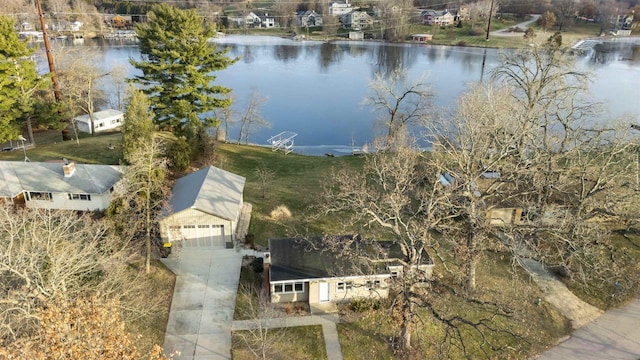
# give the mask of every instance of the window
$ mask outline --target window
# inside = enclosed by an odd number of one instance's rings
[[[198,225],[198,228],[208,228],[211,226],[207,225]]]
[[[117,119],[113,119],[111,120],[111,124],[115,124],[120,123],[120,119],[119,118]]]
[[[51,201],[52,199],[52,193],[48,192],[30,192],[29,191],[27,200],[38,200]]]
[[[398,277],[398,271],[391,271],[391,276],[394,277]]]
[[[297,293],[304,292],[305,287],[304,286],[304,282],[289,282],[291,283],[275,284],[274,283],[273,293]]]
[[[347,291],[353,288],[353,282],[349,281],[350,282],[338,282],[337,285],[337,291],[338,291],[342,292]]]
[[[372,290],[380,288],[381,284],[381,281],[379,280],[370,280],[372,281],[367,281],[365,282],[365,286],[368,290]]]
[[[183,228],[188,229],[195,229],[196,227],[196,225],[184,225]]]
[[[89,201],[91,200],[91,196],[88,194],[68,194],[69,199],[72,200],[78,200]]]

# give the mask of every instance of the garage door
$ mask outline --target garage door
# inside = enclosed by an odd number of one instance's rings
[[[183,247],[210,247],[223,248],[225,247],[224,230],[222,225],[210,225],[182,225],[182,234],[184,239],[183,243]]]

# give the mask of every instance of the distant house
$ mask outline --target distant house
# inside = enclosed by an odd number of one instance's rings
[[[432,40],[433,35],[429,34],[413,34],[412,37],[412,41],[421,42],[428,42]]]
[[[462,21],[466,21],[470,20],[470,8],[466,6],[463,6],[454,12],[454,22]]]
[[[70,30],[73,31],[80,31],[80,30],[83,25],[83,23],[79,21],[75,21],[69,24],[69,26]]]
[[[359,30],[366,29],[372,26],[374,22],[373,18],[370,15],[363,11],[353,11],[343,16],[344,21],[343,22],[346,26],[350,27],[355,30]]]
[[[126,20],[123,16],[117,15],[112,18],[111,19],[111,26],[115,29],[126,29]]]
[[[108,165],[76,164],[72,162],[54,163],[34,162],[0,161],[0,199],[31,208],[58,209],[82,211],[105,210],[110,204],[112,193],[117,182],[121,179],[123,168],[119,166]]]
[[[32,24],[28,22],[23,22],[20,26],[20,31],[33,31],[35,30]]]
[[[454,21],[454,16],[447,10],[441,10],[443,11],[435,10],[423,10],[421,14],[423,24],[427,25],[436,26],[446,26],[453,25]]]
[[[243,204],[243,192],[246,178],[215,167],[209,166],[178,179],[173,188],[171,197],[169,201],[168,211],[164,218],[160,220],[161,235],[164,240],[171,242],[181,242],[183,246],[192,247],[232,247],[235,239],[237,226]]]
[[[330,3],[328,13],[332,16],[341,16],[346,14],[354,10],[352,6],[349,2],[348,0],[343,0],[345,1],[333,1]]]
[[[124,118],[123,112],[116,110],[110,109],[108,110],[98,111],[93,114],[93,125],[91,122],[91,118],[89,114],[78,116],[73,119],[79,132],[84,132],[92,134],[103,131],[114,129],[122,125]]]
[[[390,284],[397,277],[402,276],[402,266],[397,259],[402,258],[399,245],[395,242],[385,241],[366,242],[358,239],[352,242],[355,251],[363,255],[368,252],[381,255],[378,261],[372,263],[355,256],[346,259],[329,250],[322,250],[322,245],[319,239],[270,239],[269,250],[265,257],[265,261],[270,287],[270,300],[275,303],[302,301],[312,304],[346,302],[360,298],[388,298]],[[424,272],[425,280],[431,277],[433,264],[424,251],[422,263],[417,267]]]
[[[252,23],[247,22],[248,25],[252,24],[253,27],[269,28],[273,28],[278,26],[276,22],[275,17],[267,12],[263,11],[254,11],[249,15],[253,14]]]
[[[298,22],[299,26],[303,27],[312,26],[322,26],[323,20],[322,16],[318,14],[312,10],[300,12],[297,14]]]
[[[250,12],[244,19],[244,24],[249,27],[260,27],[262,22],[260,16],[253,12]]]

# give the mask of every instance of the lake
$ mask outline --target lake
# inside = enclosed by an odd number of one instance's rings
[[[498,64],[501,52],[506,50],[414,44],[396,44],[344,41],[334,42],[300,41],[268,36],[230,36],[216,40],[218,47],[228,47],[230,56],[241,58],[234,65],[217,73],[217,83],[233,89],[235,99],[234,110],[241,112],[245,107],[249,96],[254,89],[269,100],[262,106],[262,116],[271,123],[271,128],[257,128],[249,138],[252,143],[265,144],[268,138],[283,131],[292,131],[299,135],[295,138],[296,152],[315,154],[328,152],[338,154],[351,151],[351,145],[359,147],[372,141],[377,114],[361,105],[364,98],[370,93],[369,84],[377,72],[385,72],[401,65],[412,79],[424,78],[433,91],[433,101],[440,111],[448,111],[458,95],[466,89],[468,84],[481,81]],[[591,94],[595,101],[603,102],[608,108],[608,116],[623,116],[636,123],[640,122],[640,42],[615,41],[587,50],[577,57],[576,67],[592,72]],[[119,65],[126,67],[131,77],[137,71],[128,64],[129,58],[140,59],[138,46],[122,42],[92,39],[79,46],[100,51],[100,66],[106,72]],[[115,87],[106,77],[101,87],[113,94]],[[231,128],[229,140],[237,140],[237,129]]]

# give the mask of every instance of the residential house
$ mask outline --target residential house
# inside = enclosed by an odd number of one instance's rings
[[[103,210],[110,206],[111,197],[117,182],[121,179],[123,170],[122,166],[106,165],[82,164],[66,161],[62,163],[5,161],[0,161],[0,198],[28,208],[58,209],[84,211]]]
[[[353,11],[343,16],[343,22],[346,26],[350,27],[355,30],[360,30],[368,28],[372,26],[374,22],[373,18],[370,15],[363,11]]]
[[[364,40],[364,32],[360,31],[350,31],[349,34],[349,39],[352,40]]]
[[[83,23],[79,21],[75,21],[69,24],[70,31],[80,31],[82,26],[83,26]]]
[[[122,125],[124,118],[123,112],[116,110],[110,109],[108,110],[94,112],[93,117],[93,125],[91,120],[91,116],[87,114],[76,117],[72,120],[75,122],[78,131],[92,134],[103,131],[112,130]]]
[[[244,24],[248,27],[261,27],[262,21],[260,17],[256,13],[252,12],[250,12],[244,19]]]
[[[323,22],[323,17],[312,10],[307,11],[302,11],[297,14],[298,22],[299,26],[303,27],[322,26]]]
[[[361,298],[386,298],[389,293],[389,287],[394,278],[402,275],[402,267],[398,260],[402,257],[399,244],[389,241],[365,241],[344,236],[344,240],[349,240],[351,249],[355,252],[378,260],[373,263],[351,253],[352,256],[341,256],[336,252],[324,248],[321,239],[270,239],[268,252],[264,256],[265,272],[269,282],[271,303],[302,301],[313,304],[346,302]],[[431,277],[433,265],[425,251],[422,256],[423,260],[418,267],[424,274],[425,280]]]
[[[423,10],[421,14],[423,24],[427,25],[436,26],[448,26],[454,24],[454,16],[447,10]]]
[[[256,27],[267,28],[271,28],[278,27],[278,23],[277,25],[274,15],[269,15],[269,13],[264,11],[257,11],[259,10],[252,12],[252,15],[253,14],[259,18],[259,22],[256,23],[255,19],[254,17],[253,26]]]
[[[463,21],[469,21],[470,19],[470,8],[466,6],[463,6],[456,10],[454,14],[454,22]]]
[[[354,10],[352,6],[349,2],[348,0],[343,0],[345,1],[334,1],[330,3],[328,13],[332,16],[341,16],[349,13]]]
[[[167,242],[181,242],[183,246],[192,247],[215,247],[219,248],[232,247],[236,236],[236,231],[243,203],[243,192],[246,178],[215,167],[209,166],[178,179],[173,188],[166,214],[160,221],[161,236]]]

